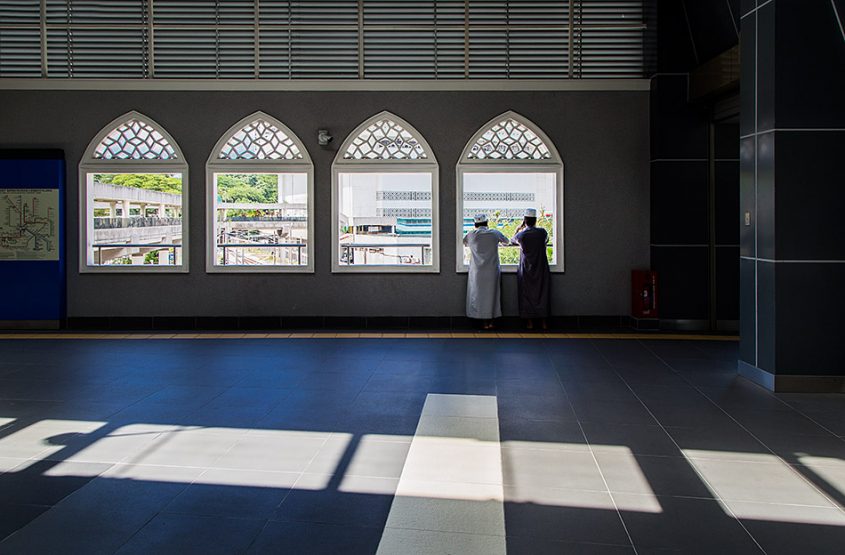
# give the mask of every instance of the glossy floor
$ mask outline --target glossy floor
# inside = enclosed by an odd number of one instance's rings
[[[736,376],[736,342],[598,338],[347,338],[129,339],[11,339],[4,335],[0,351],[0,553],[648,553],[668,551],[713,553],[839,553],[845,540],[845,395],[773,395]]]

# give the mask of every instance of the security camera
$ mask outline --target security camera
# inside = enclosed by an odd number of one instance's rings
[[[322,129],[318,131],[318,144],[321,146],[326,146],[332,141],[333,137],[330,135],[328,130]]]

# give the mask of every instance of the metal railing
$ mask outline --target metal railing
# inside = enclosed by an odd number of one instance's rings
[[[417,262],[414,262],[411,256],[405,255],[389,255],[382,252],[381,255],[387,257],[394,257],[399,259],[398,265],[421,265],[426,264],[426,250],[431,250],[433,246],[429,243],[341,243],[340,246],[342,250],[340,263],[346,265],[356,265],[354,259],[354,250],[364,250],[364,261],[361,265],[367,265],[366,254],[371,249],[378,249],[382,250],[390,248],[420,248],[420,256]]]
[[[184,247],[180,244],[162,244],[124,243],[98,243],[91,246],[96,250],[97,257],[95,258],[100,262],[96,265],[105,265],[102,261],[102,249],[145,248],[150,249],[150,252],[164,250],[169,250],[172,256],[168,256],[168,265],[176,265],[176,255],[177,249]]]
[[[254,222],[252,221],[261,222],[305,222],[308,220],[307,216],[257,216],[253,217],[245,216],[231,216],[226,218],[222,223],[229,221],[234,222]]]
[[[166,217],[139,217],[94,217],[94,229],[113,229],[143,227],[174,226],[182,225],[182,218]]]
[[[303,260],[302,249],[307,246],[305,243],[250,243],[218,243],[216,248],[222,249],[223,257],[223,266],[230,265],[243,265],[243,256],[241,262],[229,262],[229,249],[264,248],[296,248],[297,252],[296,256],[297,260],[297,265],[303,265]]]

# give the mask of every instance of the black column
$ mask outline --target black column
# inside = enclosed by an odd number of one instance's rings
[[[740,241],[741,319],[740,373],[775,391],[845,391],[845,380],[845,158],[845,0],[743,0],[741,27],[742,68]]]
[[[689,104],[689,72],[698,64],[684,3],[677,0],[658,0],[657,4],[657,70],[651,81],[651,266],[658,274],[658,304],[662,327],[702,330],[708,328],[709,284],[708,163],[708,115],[705,107]]]

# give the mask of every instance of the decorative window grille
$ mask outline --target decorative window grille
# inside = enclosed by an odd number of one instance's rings
[[[438,164],[433,152],[423,136],[408,122],[387,111],[371,116],[352,131],[340,146],[332,166],[332,272],[439,272]],[[424,218],[427,222],[400,222],[398,218]],[[383,202],[396,202],[398,206],[382,206]]]
[[[508,218],[512,219],[521,218],[524,216],[524,208],[499,208],[496,210],[498,213],[498,217],[503,218]],[[471,218],[477,214],[479,210],[469,209],[464,209],[463,214],[465,218]]]
[[[495,214],[498,218],[515,219],[522,218],[527,207],[536,208],[541,217],[537,223],[548,230],[550,239],[550,267],[553,272],[563,272],[563,163],[554,145],[540,128],[519,114],[510,111],[488,121],[469,139],[457,165],[456,226],[456,268],[458,272],[468,271],[467,253],[462,241],[466,228],[466,219],[478,213]],[[515,271],[515,263],[511,252],[502,262],[504,271]]]
[[[290,160],[303,158],[301,151],[294,141],[274,124],[264,119],[258,119],[247,124],[230,137],[220,151],[218,157],[222,159],[253,159]]]
[[[378,191],[376,199],[382,201],[428,201],[432,200],[431,192],[419,191]]]
[[[378,159],[387,160],[413,160],[429,158],[418,139],[400,124],[389,118],[376,120],[365,128],[350,142],[343,156],[346,159],[360,160],[365,159],[374,160]]]
[[[382,217],[420,218],[430,218],[432,215],[432,209],[414,208],[377,208],[377,214]]]
[[[482,133],[471,147],[467,155],[467,159],[532,159],[537,160],[551,158],[549,149],[542,139],[524,125],[511,118],[508,118],[498,122]]]
[[[177,158],[174,148],[166,138],[150,124],[133,117],[107,134],[94,150],[94,158],[107,160],[118,159],[143,160],[168,160]]]
[[[489,192],[467,192],[463,195],[465,200],[476,201],[507,202],[531,202],[535,200],[535,193],[511,193]]]
[[[175,79],[502,79],[641,78],[644,72],[644,0],[191,0],[0,0],[0,78],[13,77]]]
[[[117,118],[108,124],[91,140],[79,164],[80,271],[122,273],[130,272],[183,273],[188,271],[189,251],[188,233],[189,225],[189,169],[181,150],[164,128],[145,115],[132,111]],[[151,179],[159,179],[168,186],[164,191],[145,183]],[[111,181],[116,177],[131,178],[127,181]],[[154,217],[147,214],[147,209],[155,210]]]
[[[206,204],[207,208],[206,271],[216,273],[309,273],[314,271],[314,175],[313,163],[302,141],[280,121],[263,112],[256,112],[237,122],[224,133],[213,148],[206,164]],[[226,200],[222,187],[228,178],[230,187],[245,188],[259,197],[244,195]],[[274,174],[275,178],[274,193],[268,193],[268,183],[259,180]],[[241,226],[236,222],[250,222]]]

